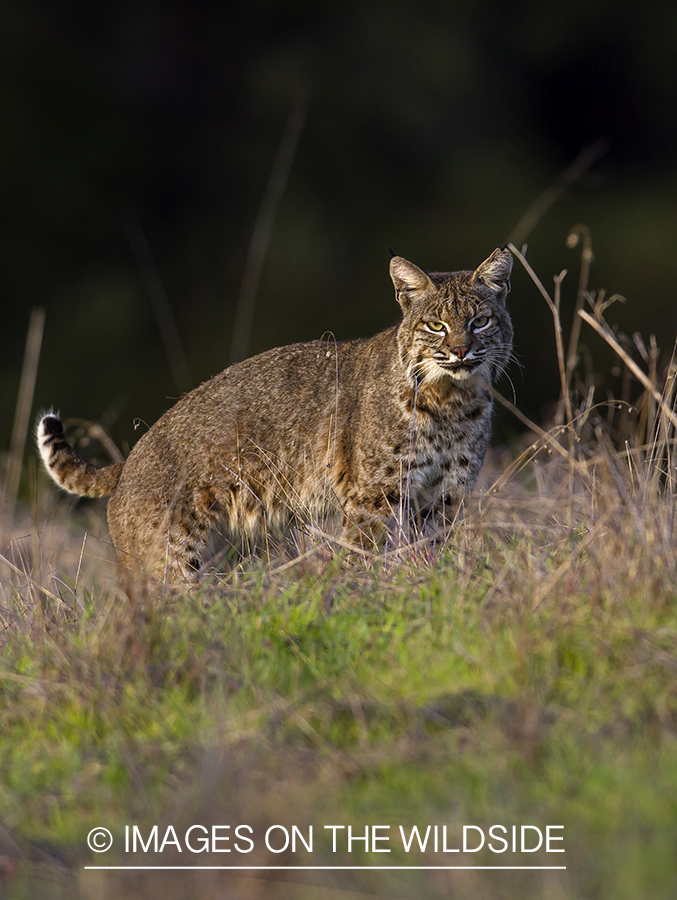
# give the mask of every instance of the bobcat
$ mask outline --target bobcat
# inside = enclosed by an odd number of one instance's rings
[[[424,527],[455,517],[462,496],[474,485],[489,441],[492,406],[489,384],[506,367],[512,347],[512,325],[506,305],[512,261],[509,249],[496,249],[476,270],[428,274],[401,257],[391,259],[390,272],[402,313],[401,323],[369,339],[301,343],[271,350],[234,365],[182,397],[139,441],[125,462],[98,468],[84,462],[65,439],[61,418],[51,413],[41,417],[37,429],[38,447],[50,476],[66,491],[92,497],[111,495],[108,507],[109,530],[121,563],[175,581],[196,581],[203,566],[212,528],[220,522],[230,536],[255,537],[264,527],[282,528],[292,520],[333,509],[342,509],[344,525],[358,538],[375,534],[389,520],[414,520]]]

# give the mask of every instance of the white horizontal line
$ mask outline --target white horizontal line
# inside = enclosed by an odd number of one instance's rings
[[[83,866],[87,870],[244,870],[248,871],[263,870],[419,870],[559,870],[565,870],[567,866],[502,866],[498,865],[490,866],[208,866]]]

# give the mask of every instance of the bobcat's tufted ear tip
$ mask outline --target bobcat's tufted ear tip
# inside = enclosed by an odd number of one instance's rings
[[[473,278],[482,282],[496,293],[505,297],[510,289],[510,276],[513,264],[513,256],[507,245],[501,248],[496,248],[492,253],[474,272]]]
[[[414,264],[400,256],[394,255],[390,262],[390,273],[396,288],[400,290],[419,291],[429,287],[432,283],[428,275],[422,270]]]
[[[397,300],[405,313],[410,307],[413,300],[432,285],[430,278],[425,272],[412,263],[400,256],[393,256],[390,262],[390,273],[396,293]]]

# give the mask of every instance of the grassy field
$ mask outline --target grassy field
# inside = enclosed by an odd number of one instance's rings
[[[100,507],[73,508],[39,479],[23,523],[3,526],[0,595],[0,892],[10,898],[164,898],[458,898],[669,899],[677,892],[677,628],[673,368],[661,379],[650,364],[647,386],[634,381],[634,410],[594,405],[592,393],[569,391],[565,357],[559,352],[566,398],[557,425],[491,454],[463,522],[442,547],[417,541],[388,554],[355,555],[324,538],[307,542],[306,551],[246,562],[182,594],[137,587],[124,594],[117,588]],[[531,826],[565,839],[533,852],[511,851],[512,827]],[[278,854],[265,846],[265,834],[272,825],[314,834],[312,853],[301,843]],[[291,869],[306,866],[566,866],[561,869]],[[230,838],[204,853],[190,853],[184,836],[193,825],[192,846],[215,825]],[[162,851],[125,850],[125,826],[136,825],[145,844],[156,827]],[[112,849],[94,854],[86,844],[91,829],[103,826],[115,837]],[[92,865],[201,866],[202,871],[89,870]],[[252,852],[236,852],[235,826],[249,825]],[[413,825],[430,836],[424,853],[415,840],[405,851],[400,825],[408,842]],[[283,870],[215,871],[206,866],[285,866]],[[388,837],[379,844],[347,843],[348,825],[354,836]],[[272,847],[282,847],[284,831],[271,831]]]

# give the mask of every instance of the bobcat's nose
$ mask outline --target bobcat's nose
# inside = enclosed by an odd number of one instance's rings
[[[456,346],[458,347],[453,347],[451,352],[457,356],[461,361],[465,357],[468,352],[469,348],[466,346]]]

